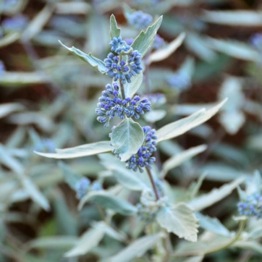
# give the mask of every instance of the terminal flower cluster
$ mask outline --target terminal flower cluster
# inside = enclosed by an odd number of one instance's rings
[[[125,84],[126,82],[130,83],[132,77],[140,73],[143,69],[142,65],[141,54],[135,50],[129,45],[120,37],[114,37],[110,43],[111,47],[111,52],[107,56],[107,57],[104,61],[105,65],[107,69],[107,74],[115,81],[119,80],[121,83]]]
[[[256,217],[257,219],[261,219],[262,217],[262,194],[257,192],[247,196],[247,198],[242,201],[238,203],[237,208],[238,206],[238,211],[240,215],[248,216],[252,217]]]
[[[130,159],[126,161],[127,168],[136,171],[138,168],[141,173],[143,169],[145,167],[150,167],[152,163],[156,162],[155,161],[155,157],[152,156],[153,154],[156,150],[156,142],[157,138],[156,135],[156,131],[149,126],[144,126],[143,129],[145,135],[145,139],[143,145],[141,146],[136,154],[132,155]]]
[[[151,108],[151,104],[147,98],[140,98],[137,94],[132,98],[127,97],[126,99],[121,98],[120,89],[117,83],[107,84],[105,89],[102,93],[102,95],[99,100],[96,111],[97,115],[98,115],[97,120],[101,123],[105,124],[106,127],[109,123],[114,117],[119,117],[120,119],[124,119],[124,117],[139,119],[144,113],[149,112]]]
[[[133,26],[137,29],[139,30],[143,29],[147,27],[152,23],[153,19],[153,17],[151,15],[139,10],[127,15],[127,19],[129,24]]]

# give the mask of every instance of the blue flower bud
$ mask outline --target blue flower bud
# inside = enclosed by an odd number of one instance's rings
[[[137,11],[127,15],[127,19],[129,24],[133,26],[137,29],[140,30],[145,28],[149,26],[153,21],[153,17],[149,14],[146,13],[142,11]]]
[[[82,199],[84,197],[88,190],[90,185],[90,180],[87,178],[84,177],[82,178],[76,183],[75,187],[76,195],[78,199]]]

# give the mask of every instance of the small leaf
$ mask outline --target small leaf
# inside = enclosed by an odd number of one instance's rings
[[[190,159],[200,153],[201,153],[207,149],[206,145],[199,145],[201,146],[194,147],[184,151],[172,157],[165,162],[164,161],[163,168],[163,176],[170,170],[182,164],[186,161]]]
[[[136,213],[137,210],[135,206],[132,205],[126,201],[122,199],[118,198],[110,193],[106,192],[98,191],[93,191],[81,199],[79,206],[80,210],[86,202],[89,201],[105,208],[110,209],[118,213],[125,215],[130,215]]]
[[[139,149],[142,145],[144,141],[144,134],[143,130],[139,124],[135,122],[131,119],[124,119],[118,126],[113,129],[111,137],[111,143],[114,149],[116,154],[118,154],[121,160],[121,161],[125,161],[129,159],[133,154],[136,154]]]
[[[164,47],[156,51],[151,54],[150,55],[148,59],[148,63],[156,62],[161,61],[169,57],[172,53],[176,51],[178,47],[182,44],[184,39],[185,39],[185,33],[181,33],[179,36],[167,45]]]
[[[119,253],[112,257],[107,260],[109,262],[123,262],[123,261],[127,262],[131,261],[135,261],[135,258],[140,257],[142,257],[145,253],[147,251],[150,249],[159,242],[162,236],[162,234],[158,233],[160,234],[151,235],[142,237],[136,240],[128,246],[120,251]]]
[[[83,255],[87,253],[99,244],[99,243],[102,239],[105,233],[105,227],[103,222],[99,223],[96,223],[94,227],[83,234],[72,249],[65,253],[66,258],[67,257],[78,256]]]
[[[110,17],[110,33],[111,39],[115,37],[119,37],[121,32],[117,24],[117,22],[115,16],[112,14]]]
[[[143,73],[141,73],[137,75],[133,77],[132,78],[132,79],[131,83],[128,83],[128,82],[124,84],[124,89],[126,98],[127,97],[131,97],[129,98],[133,97],[133,96],[139,89],[143,81]]]
[[[144,115],[145,120],[148,122],[153,123],[158,121],[165,117],[166,113],[166,111],[164,110],[158,109],[160,110],[152,110]]]
[[[184,204],[179,204],[171,208],[169,207],[162,207],[157,215],[157,221],[161,227],[165,228],[168,232],[171,232],[175,234],[180,238],[183,238],[189,241],[195,242],[197,239],[198,227],[197,220],[193,212],[189,207]]]
[[[35,151],[36,154],[49,158],[62,159],[68,159],[73,158],[82,157],[99,154],[100,153],[108,152],[112,151],[112,148],[109,141],[99,141],[101,142],[92,143],[79,146],[65,149],[56,149],[57,153],[43,153]]]
[[[100,73],[105,74],[106,74],[107,70],[107,69],[103,61],[97,58],[90,54],[87,54],[82,51],[78,49],[73,46],[71,48],[64,45],[60,40],[59,43],[68,50],[72,52],[86,62],[88,62],[91,66],[96,68]]]
[[[243,177],[233,181],[230,183],[224,185],[219,188],[214,189],[210,192],[194,199],[187,204],[193,209],[193,210],[198,211],[202,210],[212,205],[221,200],[227,196],[237,187],[244,181],[244,178]]]
[[[23,109],[24,109],[23,105],[18,103],[8,103],[0,105],[0,118],[2,118],[15,111],[19,111]]]
[[[132,45],[133,49],[138,51],[142,56],[144,56],[151,46],[154,40],[154,38],[162,22],[162,16],[160,16],[155,22],[144,31],[141,31],[140,33],[134,41]]]
[[[193,114],[189,116],[174,122],[167,125],[166,125],[158,130],[157,131],[158,142],[176,137],[183,134],[189,130],[207,121],[208,120],[218,112],[220,108],[224,105],[227,100],[228,99],[224,99],[223,101],[211,108],[207,109],[204,108]]]

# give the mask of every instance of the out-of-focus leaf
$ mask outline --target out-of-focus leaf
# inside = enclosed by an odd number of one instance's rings
[[[56,13],[61,14],[71,14],[69,15],[76,14],[81,14],[86,15],[92,8],[92,7],[89,3],[81,2],[77,2],[73,1],[75,2],[57,2],[56,5]]]
[[[111,193],[99,191],[93,191],[88,194],[82,198],[80,202],[79,207],[81,209],[85,203],[89,201],[105,208],[107,208],[124,215],[130,215],[136,213],[137,210],[135,206],[131,205],[130,203],[111,194]]]
[[[210,37],[206,39],[206,42],[211,49],[224,53],[235,58],[236,58],[249,61],[258,62],[260,61],[260,57],[258,52],[254,49],[249,46],[249,45],[242,42],[237,41],[233,40],[220,40],[212,38],[210,38]]]
[[[119,155],[121,161],[125,161],[129,159],[132,155],[137,153],[138,150],[142,145],[144,141],[144,133],[142,127],[136,122],[135,122],[131,119],[126,118],[117,126],[112,130],[111,139],[111,143],[115,153]]]
[[[243,177],[235,180],[230,183],[224,185],[219,188],[216,188],[212,190],[212,191],[208,193],[198,197],[190,201],[188,204],[193,210],[198,211],[202,210],[218,202],[227,196],[244,181],[244,178]]]
[[[124,88],[125,96],[127,97],[131,97],[129,98],[133,97],[133,96],[139,89],[140,88],[143,81],[143,73],[139,73],[139,74],[133,77],[132,76],[132,80],[131,83],[128,83],[128,82],[124,84]]]
[[[184,39],[185,39],[185,33],[181,33],[179,36],[167,45],[164,47],[156,51],[151,54],[150,55],[148,59],[148,63],[151,63],[161,61],[169,57],[172,53],[176,51],[178,47],[182,44]]]
[[[136,240],[117,254],[105,261],[112,262],[121,262],[126,261],[124,262],[134,261],[134,259],[138,257],[142,257],[146,251],[150,249],[159,242],[162,236],[162,234],[158,233],[160,234],[151,235],[142,237]]]
[[[147,122],[153,123],[158,121],[165,117],[166,113],[166,111],[164,110],[151,110],[151,111],[145,114],[144,117]]]
[[[179,204],[173,207],[162,207],[158,213],[157,216],[157,221],[161,227],[165,228],[168,232],[171,232],[178,236],[179,238],[183,238],[189,241],[193,242],[197,241],[198,225],[197,220],[193,212],[187,205],[183,204]]]
[[[75,246],[72,249],[65,253],[65,256],[68,257],[78,256],[83,255],[87,253],[97,246],[102,239],[105,233],[105,227],[103,222],[99,222],[101,223],[96,223],[93,227],[84,233],[77,242]]]
[[[194,147],[184,151],[176,155],[175,155],[163,163],[163,171],[162,176],[165,176],[168,171],[182,164],[186,161],[190,159],[200,153],[201,153],[206,150],[207,146],[205,145],[199,145],[201,146]]]
[[[8,103],[6,104],[1,104],[0,107],[0,118],[2,118],[13,112],[22,110],[23,109],[24,109],[23,105],[18,103]]]
[[[194,33],[188,33],[185,39],[185,44],[187,47],[189,49],[194,53],[200,58],[208,62],[211,62],[216,59],[216,55],[214,51],[209,47],[208,42],[207,42],[205,37],[198,35]]]
[[[231,236],[231,232],[216,218],[212,218],[208,216],[206,216],[200,213],[196,213],[196,216],[198,220],[200,227],[204,228],[204,229],[217,234],[220,235],[228,237]]]
[[[43,153],[35,151],[35,153],[41,156],[58,159],[66,159],[73,158],[82,157],[99,154],[100,153],[108,152],[112,151],[112,148],[109,141],[99,141],[101,142],[92,143],[79,146],[65,149],[56,149],[57,153]]]
[[[208,109],[203,109],[187,117],[174,122],[166,125],[158,130],[157,129],[157,134],[158,142],[176,137],[183,134],[189,130],[205,122],[218,112],[220,108],[224,105],[227,100],[228,99],[224,99],[224,100],[213,107]]]
[[[111,39],[115,37],[119,37],[121,32],[120,31],[119,27],[118,27],[116,19],[114,15],[112,14],[110,17],[110,33]]]
[[[252,250],[258,253],[258,254],[262,254],[262,245],[256,242],[257,241],[253,241],[247,240],[249,241],[241,240],[243,241],[239,241],[235,243],[234,242],[234,247],[239,247],[245,249]]]
[[[0,39],[0,48],[3,47],[4,47],[13,43],[17,41],[20,37],[20,33],[16,32],[12,32],[14,33],[10,33],[6,35]],[[1,80],[0,82],[1,84]]]
[[[154,38],[162,22],[162,16],[160,16],[155,22],[144,31],[141,31],[141,32],[134,41],[132,45],[133,49],[138,51],[142,56],[144,56],[151,46],[153,44]]]
[[[72,52],[76,55],[80,57],[83,60],[88,63],[93,67],[97,69],[100,73],[105,74],[107,71],[107,69],[103,61],[97,58],[90,54],[87,54],[82,51],[78,49],[73,46],[71,48],[64,45],[60,40],[59,42],[60,44],[68,50]]]
[[[207,22],[211,23],[220,24],[228,26],[239,26],[243,27],[254,26],[261,26],[262,24],[262,12],[258,11],[254,12],[255,11],[204,11],[202,17],[201,15],[201,19]]]

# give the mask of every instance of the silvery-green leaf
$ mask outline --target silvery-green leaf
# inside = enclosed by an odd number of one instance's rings
[[[186,37],[185,40],[185,44],[189,50],[190,50],[194,53],[200,58],[208,62],[211,62],[215,60],[216,58],[216,54],[209,46],[207,42],[206,38],[201,35],[197,35],[199,34],[189,32]]]
[[[198,220],[200,227],[204,228],[204,229],[219,235],[230,237],[231,236],[231,232],[216,218],[214,218],[204,215],[200,213],[196,213],[196,216]]]
[[[125,248],[123,249],[117,254],[105,261],[110,262],[121,262],[126,261],[124,262],[134,261],[134,259],[138,257],[142,257],[145,253],[159,242],[162,236],[162,234],[158,233],[159,234],[145,236],[140,238],[136,240]]]
[[[241,240],[234,243],[234,245],[232,246],[242,248],[246,250],[251,250],[257,252],[258,254],[262,254],[262,245],[256,241],[246,240]]]
[[[107,209],[110,209],[118,213],[125,215],[130,215],[136,213],[137,210],[135,206],[132,205],[128,202],[115,196],[108,192],[96,191],[91,192],[82,198],[79,204],[79,208],[81,209],[85,203],[89,201]]]
[[[206,42],[211,49],[221,52],[235,58],[241,59],[249,61],[258,62],[260,61],[260,57],[258,52],[247,44],[243,42],[232,40],[225,40],[210,38],[210,37],[206,39]]]
[[[133,121],[132,119],[126,118],[117,126],[112,130],[111,139],[111,143],[114,149],[115,153],[119,155],[121,161],[125,161],[129,159],[133,154],[136,154],[139,149],[142,145],[144,141],[144,133],[142,128],[138,123]]]
[[[92,143],[79,146],[70,148],[62,149],[56,149],[57,153],[43,153],[35,151],[36,154],[49,158],[62,159],[68,159],[73,158],[82,157],[99,154],[101,153],[113,151],[109,141],[99,141],[101,142]]]
[[[148,59],[148,63],[151,63],[161,61],[169,57],[172,53],[176,51],[178,47],[182,44],[184,39],[185,39],[185,33],[181,33],[178,37],[168,44],[162,48],[159,49],[155,51],[151,54],[150,55]]]
[[[67,257],[78,256],[83,255],[87,253],[99,244],[99,243],[102,239],[105,233],[105,227],[103,222],[102,222],[94,225],[94,227],[84,233],[77,242],[75,246],[72,249],[65,253],[66,258]]]
[[[219,188],[216,188],[209,192],[190,201],[188,204],[193,210],[198,211],[202,210],[218,202],[223,199],[227,196],[244,181],[244,178],[242,177],[235,180],[230,183],[224,185]]]
[[[82,51],[78,49],[73,46],[71,48],[64,45],[60,40],[59,43],[68,50],[72,52],[86,62],[87,62],[93,67],[97,69],[100,73],[105,74],[107,70],[103,61],[97,58],[90,54],[85,53]]]
[[[131,83],[128,83],[128,82],[124,84],[124,87],[125,97],[129,97],[132,98],[133,96],[139,89],[140,88],[143,81],[143,73],[139,73],[139,74],[133,77],[132,76],[132,80]]]
[[[223,101],[212,107],[208,109],[203,109],[189,116],[174,122],[166,125],[158,130],[157,129],[157,134],[158,142],[176,137],[183,134],[189,130],[207,121],[208,120],[218,112],[220,108],[224,105],[227,100],[228,99],[224,99]]]
[[[144,31],[141,31],[140,33],[134,41],[132,45],[133,49],[138,51],[143,57],[153,44],[154,38],[162,22],[162,16],[160,16],[157,20]]]
[[[229,26],[239,26],[243,27],[252,26],[261,26],[262,24],[262,12],[252,11],[248,11],[244,10],[246,11],[204,11],[202,17],[201,15],[201,20],[211,23],[219,24]]]
[[[173,156],[163,163],[163,176],[170,170],[182,164],[186,161],[190,159],[200,153],[201,153],[206,150],[207,146],[205,145],[199,145],[201,146],[194,147],[184,151],[178,154]]]
[[[148,122],[153,123],[160,120],[165,117],[166,113],[166,111],[164,110],[160,110],[161,109],[157,110],[152,110],[144,115],[145,120]]]
[[[121,32],[120,31],[119,27],[118,27],[116,19],[114,15],[112,14],[110,17],[110,35],[111,39],[115,37],[119,37]]]
[[[193,242],[197,241],[198,225],[197,220],[195,216],[193,211],[186,205],[182,203],[172,207],[162,207],[158,213],[157,216],[157,221],[161,227],[165,228],[168,232],[171,232],[178,236],[179,238],[183,238],[189,241]]]
[[[9,114],[15,111],[19,111],[23,109],[24,109],[23,105],[18,103],[8,103],[4,104],[1,104],[0,107],[0,118],[4,117]]]
[[[77,183],[81,178],[75,171],[71,169],[71,167],[62,162],[59,162],[59,166],[61,169],[62,170],[65,181],[74,191],[75,189],[75,187]]]

